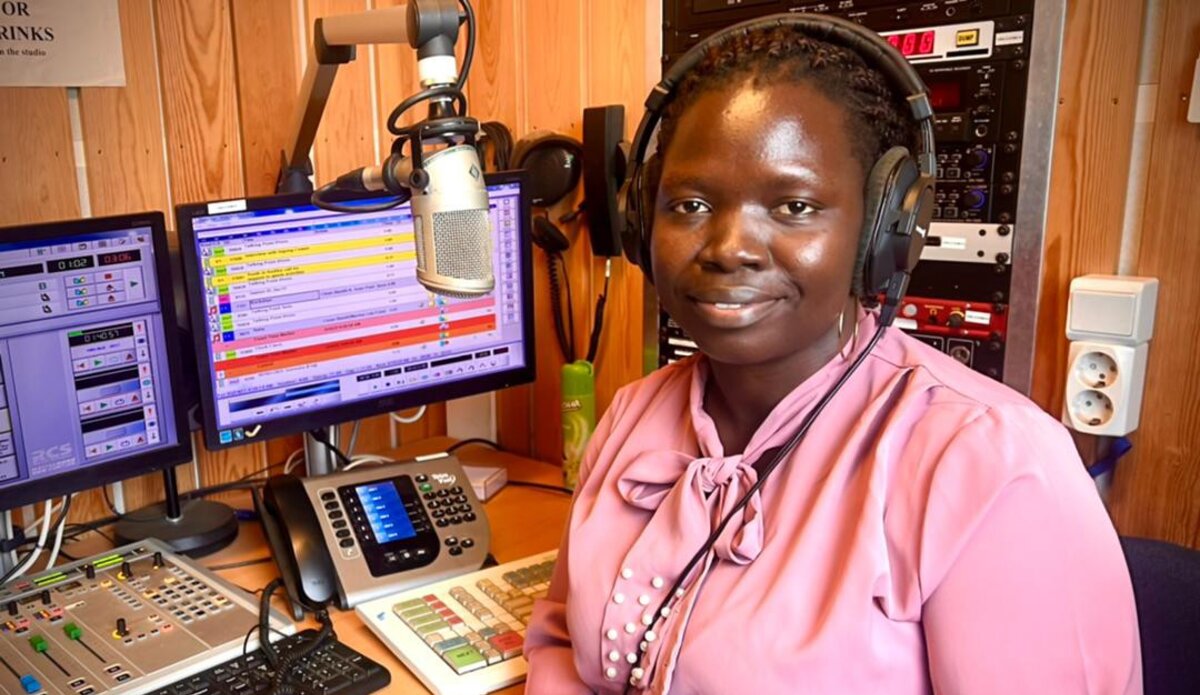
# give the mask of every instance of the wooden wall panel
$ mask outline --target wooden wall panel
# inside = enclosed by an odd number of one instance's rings
[[[1196,194],[1196,176],[1200,159],[1200,125],[1186,122],[1188,99],[1200,45],[1200,4],[1189,0],[1165,0],[1165,27],[1141,241],[1135,273],[1160,279],[1155,335],[1150,345],[1145,404],[1133,452],[1117,469],[1110,502],[1119,528],[1125,534],[1154,537],[1200,548],[1200,372],[1196,367],[1195,346],[1200,343],[1200,323],[1193,318],[1200,312],[1200,244],[1195,231],[1200,227],[1200,198]]]
[[[244,192],[232,35],[228,0],[159,0],[156,21],[172,196],[175,204],[241,197]]]
[[[1135,113],[1139,43],[1129,37],[1140,37],[1145,2],[1111,2],[1104,0],[1078,0],[1068,3],[1063,53],[1060,92],[1044,248],[1043,278],[1039,306],[1032,398],[1051,413],[1060,412],[1067,367],[1066,312],[1071,278],[1090,273],[1116,273],[1120,250],[1127,178],[1123,173],[1130,158]]]
[[[119,5],[126,83],[124,88],[98,87],[80,89],[79,103],[87,166],[88,186],[92,213],[97,216],[159,210],[167,214],[167,228],[174,229],[167,184],[153,11],[150,0],[122,0]]]
[[[289,145],[291,117],[299,102],[299,48],[297,6],[295,0],[241,0],[232,4],[234,38],[244,170],[246,196],[262,196],[274,193],[280,165],[281,152]]]
[[[0,225],[39,222],[78,216],[80,212],[66,90],[59,88],[0,88],[0,123],[6,127],[0,128],[0,180],[3,190],[0,208]]]
[[[479,0],[475,3],[476,15],[487,19],[480,22],[474,59],[467,85],[470,114],[481,121],[500,121],[513,130],[524,129],[523,95],[525,83],[521,68],[527,47],[520,39],[519,29],[524,19],[523,4],[509,0]]]
[[[229,0],[160,0],[157,4],[156,26],[170,183],[173,202],[177,204],[244,197],[245,193]],[[203,448],[200,437],[194,437],[203,480],[207,484],[238,478],[266,465],[266,447],[260,443],[214,453]]]

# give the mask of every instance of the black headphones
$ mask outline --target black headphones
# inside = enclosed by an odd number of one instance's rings
[[[532,206],[547,208],[556,204],[572,192],[578,184],[582,175],[583,149],[582,143],[572,137],[551,132],[535,132],[520,140],[513,151],[512,168],[529,170],[530,174],[530,197]]]
[[[569,195],[579,184],[582,174],[583,146],[578,140],[569,136],[539,131],[526,136],[517,143],[512,156],[512,168],[528,170],[531,206],[548,210]],[[548,253],[561,253],[569,249],[570,241],[547,215],[534,217],[531,235],[533,242]]]
[[[889,325],[907,288],[912,269],[919,259],[933,213],[936,164],[932,109],[924,83],[912,67],[886,40],[865,27],[836,17],[804,14],[780,14],[736,24],[698,43],[672,65],[644,102],[646,109],[631,146],[628,171],[620,197],[625,222],[621,237],[626,257],[641,268],[651,282],[650,243],[654,197],[660,166],[657,155],[646,156],[667,104],[674,98],[677,85],[711,50],[747,33],[777,26],[794,27],[810,37],[848,48],[882,71],[905,96],[919,129],[919,151],[915,156],[903,147],[892,147],[872,166],[866,185],[864,222],[854,271],[853,290],[863,300],[885,296],[880,324]]]

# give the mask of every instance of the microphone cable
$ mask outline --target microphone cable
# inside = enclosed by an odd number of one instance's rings
[[[514,144],[510,129],[503,123],[499,121],[488,121],[482,123],[480,127],[484,135],[477,143],[480,160],[486,170],[487,159],[486,154],[487,146],[490,142],[492,157],[492,166],[494,171],[504,171],[510,168]]]

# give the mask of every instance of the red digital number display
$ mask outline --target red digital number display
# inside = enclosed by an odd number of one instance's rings
[[[926,31],[921,34],[918,43],[918,53],[923,55],[932,53],[934,49],[935,37],[935,31]]]
[[[936,33],[933,29],[926,31],[903,34],[896,34],[886,37],[888,42],[894,47],[905,57],[927,55],[933,53],[935,45]]]

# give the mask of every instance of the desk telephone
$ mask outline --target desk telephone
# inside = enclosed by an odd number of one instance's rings
[[[450,454],[310,478],[282,475],[270,478],[256,503],[264,531],[282,575],[296,618],[301,619],[303,606],[311,609],[335,603],[344,610],[360,603],[481,568],[488,554],[490,532],[487,519],[457,458]]]

